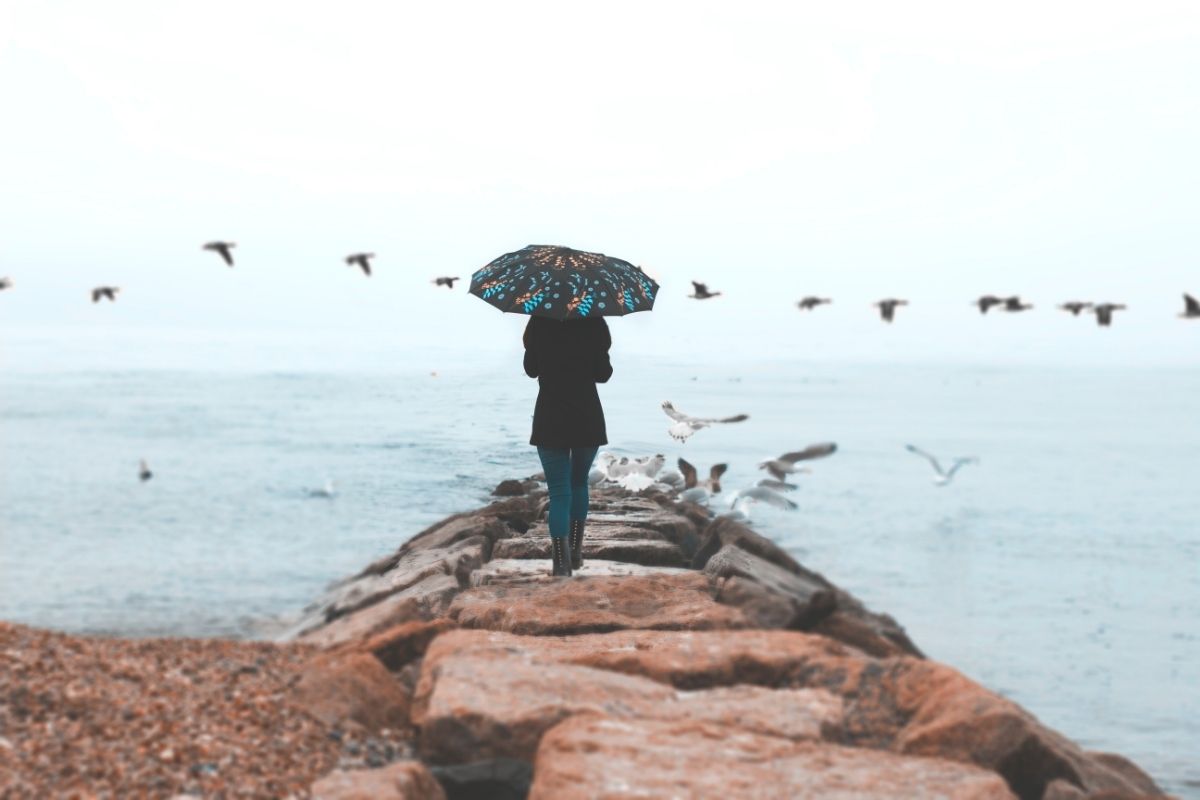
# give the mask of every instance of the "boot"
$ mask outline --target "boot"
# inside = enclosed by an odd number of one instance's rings
[[[571,554],[570,549],[569,536],[551,537],[552,559],[553,566],[552,571],[552,576],[564,576],[569,577],[571,574]]]
[[[583,559],[582,555],[584,530],[585,524],[585,520],[571,520],[568,537],[570,546],[570,559],[572,570],[577,570],[581,569]]]

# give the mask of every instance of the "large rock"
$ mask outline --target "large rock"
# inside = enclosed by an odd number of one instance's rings
[[[626,528],[622,529],[610,526],[595,530],[588,530],[585,535],[583,552],[585,563],[589,559],[602,559],[651,566],[667,566],[681,568],[686,567],[686,559],[679,547],[661,538],[660,534],[648,529]],[[534,559],[549,560],[551,556],[551,544],[549,534],[543,529],[533,528],[528,535],[506,539],[496,543],[494,558],[515,559]]]
[[[477,758],[506,757],[531,760],[543,733],[566,717],[577,713],[600,713],[618,716],[702,720],[790,739],[808,739],[840,736],[843,710],[841,698],[817,689],[770,689],[746,685],[685,693],[657,681],[622,673],[554,661],[553,656],[541,658],[535,641],[529,648],[500,655],[494,651],[446,650],[424,663],[412,720],[420,727],[420,751],[425,758],[436,763],[454,763]]]
[[[836,594],[828,587],[803,575],[784,569],[733,544],[724,547],[710,558],[704,569],[705,573],[715,580],[736,579],[727,591],[719,591],[717,597],[719,601],[734,605],[749,601],[756,605],[766,602],[742,582],[750,581],[787,601],[792,612],[785,626],[799,630],[808,630],[834,611],[836,604]]]
[[[367,653],[320,654],[311,659],[293,689],[290,698],[292,704],[300,707],[329,726],[341,725],[349,719],[376,733],[382,729],[403,730],[409,726],[410,694],[375,657]]]
[[[682,573],[670,575],[655,574],[622,578],[584,576],[547,583],[480,586],[461,593],[451,604],[447,615],[464,628],[484,628],[524,634],[546,635],[597,632],[627,629],[694,630],[746,628],[751,624],[739,610],[716,603],[712,597],[707,579],[701,574]]]
[[[549,560],[509,559],[495,558],[470,574],[471,586],[483,586],[495,584],[534,583],[556,583],[560,579],[550,574],[551,565]],[[585,561],[581,569],[574,573],[577,577],[626,577],[630,576],[695,574],[690,570],[666,567],[655,567],[610,560],[591,559]]]
[[[424,765],[416,761],[400,761],[379,769],[351,770],[336,770],[313,784],[311,788],[313,800],[446,800],[446,796],[438,782]]]
[[[372,654],[391,672],[398,671],[411,662],[422,657],[430,642],[438,635],[455,627],[453,622],[443,617],[429,621],[414,620],[395,626],[373,636],[361,644],[361,649]]]
[[[726,517],[717,517],[700,533],[701,543],[693,558],[691,566],[695,569],[704,569],[709,559],[726,546],[735,545],[783,569],[798,575],[802,575],[816,583],[825,585],[827,589],[833,586],[821,576],[807,570],[782,548],[769,539],[759,534],[742,524]]]
[[[592,715],[572,718],[547,733],[538,749],[531,800],[582,800],[586,798],[748,798],[811,798],[815,800],[890,800],[908,798],[955,800],[1011,800],[1013,796],[998,776],[975,767],[939,759],[917,758],[811,742],[798,742],[702,722],[612,718]]]
[[[526,761],[504,758],[488,759],[462,764],[436,766],[431,770],[446,792],[447,800],[524,800],[528,795],[532,781],[532,765]]]
[[[460,590],[459,580],[455,575],[435,574],[374,604],[347,615],[342,616],[325,625],[308,630],[298,636],[297,640],[329,648],[364,639],[405,622],[416,620],[429,620],[442,615]]]

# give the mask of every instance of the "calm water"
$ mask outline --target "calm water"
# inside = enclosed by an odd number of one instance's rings
[[[836,439],[841,451],[803,479],[798,514],[755,508],[756,526],[874,607],[894,614],[927,652],[1016,700],[1084,746],[1128,754],[1179,795],[1200,797],[1200,481],[1197,371],[976,369],[960,368],[618,364],[613,384],[602,388],[614,451],[682,455],[702,467],[728,460],[727,486],[749,485],[761,458],[817,440]],[[495,482],[539,469],[526,440],[535,386],[513,364],[426,374],[126,372],[8,373],[0,382],[0,618],[69,631],[152,635],[267,635],[273,621],[312,600],[328,581],[358,569],[437,518],[482,502]],[[695,414],[750,413],[748,423],[702,432],[684,446],[669,440],[658,404],[664,398]],[[928,466],[901,448],[909,440],[940,454],[980,456],[948,489],[931,486]],[[305,490],[335,480],[338,497],[314,500]],[[156,473],[146,485],[135,478],[141,456]]]

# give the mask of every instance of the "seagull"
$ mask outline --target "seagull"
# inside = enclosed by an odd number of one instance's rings
[[[600,469],[609,480],[615,481],[627,475],[640,474],[653,479],[662,468],[665,463],[665,457],[661,454],[634,459],[626,457],[618,457],[612,453],[607,451],[599,455],[597,459]]]
[[[794,502],[780,494],[768,488],[762,487],[754,487],[736,492],[731,499],[730,507],[731,511],[720,516],[740,522],[750,522],[749,506],[760,501],[775,507],[788,510],[796,510],[799,506]]]
[[[684,489],[691,489],[699,486],[714,495],[721,492],[720,478],[727,470],[727,464],[721,463],[710,467],[709,477],[703,481],[699,481],[696,468],[684,459],[679,458],[677,463],[684,480]]]
[[[930,454],[911,444],[906,444],[905,447],[908,451],[921,456],[928,460],[936,473],[931,481],[937,486],[944,486],[949,484],[953,479],[956,473],[963,465],[979,463],[976,457],[964,457],[956,458],[948,470],[943,469],[938,460]]]
[[[891,323],[894,319],[895,309],[899,306],[908,305],[908,301],[900,299],[885,299],[873,304],[880,309],[881,318],[887,323]]]
[[[1127,305],[1121,304],[1107,303],[1095,304],[1092,309],[1097,317],[1097,322],[1099,326],[1107,327],[1111,325],[1113,312],[1119,310],[1125,310]]]
[[[121,291],[120,287],[104,286],[94,288],[91,292],[92,302],[97,303],[102,297],[106,297],[110,301],[115,302],[116,294]]]
[[[806,296],[796,303],[800,310],[811,310],[820,305],[825,304],[831,304],[832,300],[829,298],[822,298],[814,296]]]
[[[437,277],[431,282],[438,286],[446,286],[447,288],[452,290],[454,287],[454,282],[459,280],[462,278],[455,276],[457,277]]]
[[[153,476],[153,474],[145,460],[141,458],[139,465],[139,479],[143,482],[150,480]]]
[[[769,478],[765,478],[758,481],[756,486],[771,489],[777,491],[792,491],[799,488],[797,484],[789,483],[785,481]],[[807,468],[803,468],[796,471],[798,472],[811,473]]]
[[[233,268],[234,264],[230,249],[236,246],[234,242],[213,241],[203,245],[201,249],[217,252],[229,266]]]
[[[678,500],[682,502],[690,502],[702,505],[707,505],[710,496],[707,490],[702,487],[697,486],[683,491],[678,495]]]
[[[684,442],[697,431],[715,424],[723,424],[740,422],[748,419],[748,415],[742,414],[726,418],[696,418],[677,411],[670,401],[663,401],[662,406],[663,411],[676,423],[668,428],[668,434],[679,441]]]
[[[1072,315],[1077,317],[1083,310],[1092,308],[1092,302],[1076,301],[1068,301],[1058,305],[1059,309],[1072,313]]]
[[[1002,305],[1005,301],[1004,299],[994,295],[985,295],[978,298],[974,304],[978,307],[981,314],[986,314],[993,306]]]
[[[307,493],[309,497],[320,498],[333,498],[336,494],[335,485],[333,479],[327,479],[324,486],[318,489],[308,489]]]
[[[759,463],[758,468],[767,470],[773,477],[779,480],[785,480],[787,475],[808,470],[796,466],[796,462],[826,457],[833,454],[837,449],[836,443],[830,442],[811,444],[803,450],[786,453],[776,458]]]
[[[682,490],[688,488],[686,485],[686,480],[684,476],[681,472],[674,470],[670,470],[657,476],[657,481],[666,485],[675,490]]]
[[[375,253],[355,253],[345,257],[345,263],[349,266],[359,266],[363,272],[368,278],[372,275],[369,260],[375,257]]]
[[[4,276],[6,277],[0,278],[0,291],[8,289],[12,287],[13,283],[10,277]]]
[[[1032,304],[1022,302],[1019,296],[1012,296],[1005,299],[1003,310],[1007,312],[1019,312],[1029,310],[1033,308]]]
[[[1185,305],[1185,309],[1179,316],[1183,318],[1193,319],[1200,318],[1200,302],[1194,297],[1186,293],[1183,293]]]
[[[640,492],[654,485],[656,480],[643,473],[635,472],[621,476],[616,482],[624,489],[631,492]]]
[[[709,299],[723,294],[720,291],[712,292],[708,289],[706,284],[695,281],[691,281],[694,288],[694,293],[687,296],[699,300]]]

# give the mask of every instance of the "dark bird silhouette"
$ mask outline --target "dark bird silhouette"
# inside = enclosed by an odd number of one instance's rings
[[[11,288],[13,284],[12,279],[6,276],[0,279],[0,290],[5,290]]]
[[[711,292],[705,283],[691,281],[694,288],[694,293],[687,296],[699,300],[707,299],[721,295],[723,292]]]
[[[701,486],[714,495],[721,492],[720,478],[727,471],[727,464],[722,463],[714,465],[710,468],[709,478],[703,482],[699,480],[696,468],[683,458],[679,458],[677,462],[680,472],[684,478],[684,489],[690,489]]]
[[[993,307],[997,305],[1002,305],[1005,301],[1004,299],[994,295],[986,295],[979,297],[974,304],[978,307],[981,314],[985,314]]]
[[[829,298],[822,298],[814,296],[806,296],[796,303],[801,310],[811,310],[820,305],[825,304],[829,304],[833,301]]]
[[[120,287],[108,286],[101,286],[93,289],[91,295],[93,303],[97,303],[102,298],[106,298],[110,301],[115,301],[117,293],[121,291]]]
[[[349,255],[345,259],[345,263],[349,266],[359,266],[365,275],[369,277],[372,275],[369,260],[375,257],[375,253],[357,253]]]
[[[892,323],[895,313],[896,307],[908,305],[908,301],[900,299],[885,299],[873,304],[880,309],[880,313],[882,320],[888,323]]]
[[[1075,316],[1078,316],[1083,310],[1091,308],[1093,304],[1090,302],[1078,301],[1068,301],[1058,305],[1058,309],[1070,312]]]
[[[1028,310],[1033,308],[1032,304],[1022,302],[1019,296],[1011,296],[1004,299],[1004,311],[1009,312],[1019,312]]]
[[[1183,293],[1185,305],[1184,311],[1179,316],[1182,318],[1193,319],[1200,318],[1200,302],[1194,297],[1186,293]]]
[[[139,465],[139,479],[143,482],[150,480],[153,476],[152,470],[150,470],[146,461],[142,458]]]
[[[439,277],[432,281],[436,286],[446,286],[447,288],[452,290],[454,287],[454,282],[460,280],[460,277]]]
[[[1125,310],[1127,305],[1121,304],[1107,303],[1095,304],[1092,310],[1096,315],[1098,325],[1106,327],[1111,325],[1113,312],[1119,310]]]
[[[201,249],[217,252],[227,264],[230,268],[234,266],[234,262],[231,253],[231,249],[236,246],[234,242],[213,241],[203,245]]]

